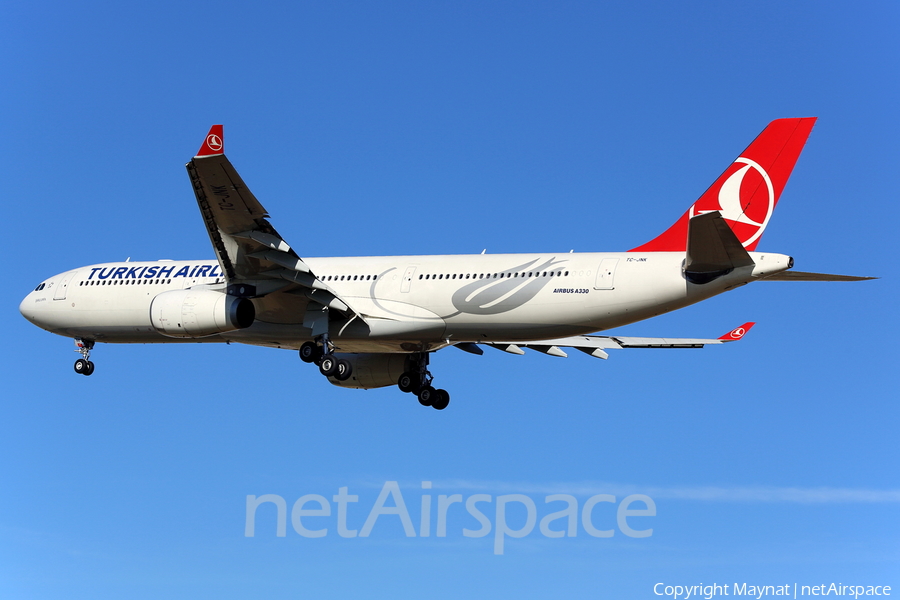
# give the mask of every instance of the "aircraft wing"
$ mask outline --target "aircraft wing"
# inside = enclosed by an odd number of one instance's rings
[[[327,285],[320,281],[306,264],[268,222],[269,214],[247,187],[224,153],[223,125],[213,125],[198,153],[186,166],[199,207],[218,260],[227,280],[229,292],[242,296],[262,295],[287,288],[302,289],[309,298],[336,310],[345,311],[351,310]]]
[[[656,338],[613,336],[579,336],[530,342],[496,342],[483,344],[514,354],[525,354],[523,348],[528,348],[553,356],[568,357],[562,348],[573,348],[602,359],[608,358],[607,349],[640,348],[700,348],[709,344],[720,344],[740,340],[755,323],[748,322],[715,339],[673,338]],[[462,350],[479,353],[473,348],[474,344],[457,344]]]

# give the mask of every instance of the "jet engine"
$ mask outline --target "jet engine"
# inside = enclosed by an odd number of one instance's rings
[[[207,289],[194,290],[186,289],[169,291],[161,293],[154,298],[150,307],[150,318],[152,326],[160,333],[168,337],[185,338],[197,338],[249,327],[255,320],[255,308],[251,300]]]
[[[336,357],[350,361],[352,369],[351,375],[346,381],[340,381],[333,377],[327,378],[331,383],[339,387],[363,389],[375,388],[396,385],[401,375],[408,370],[408,355],[397,353],[373,353],[349,354],[335,353]]]

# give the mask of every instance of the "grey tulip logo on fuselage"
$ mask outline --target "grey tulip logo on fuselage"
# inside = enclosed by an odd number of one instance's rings
[[[451,298],[452,303],[459,312],[443,317],[449,318],[461,313],[488,315],[503,313],[519,307],[531,300],[537,293],[557,276],[554,271],[552,277],[549,272],[567,261],[563,260],[556,261],[555,257],[535,266],[541,259],[534,260],[498,273],[498,277],[479,279],[458,289]]]

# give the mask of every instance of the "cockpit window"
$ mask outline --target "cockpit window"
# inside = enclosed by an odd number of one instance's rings
[[[44,289],[46,285],[46,283],[42,283],[36,287],[34,291],[40,291]]]

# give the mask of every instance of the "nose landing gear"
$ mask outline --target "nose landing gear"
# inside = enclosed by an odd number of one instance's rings
[[[91,350],[93,349],[95,342],[92,340],[75,339],[75,343],[76,347],[75,351],[81,354],[83,357],[75,361],[74,366],[75,372],[87,376],[91,375],[94,371],[95,366],[93,362],[89,360]]]

